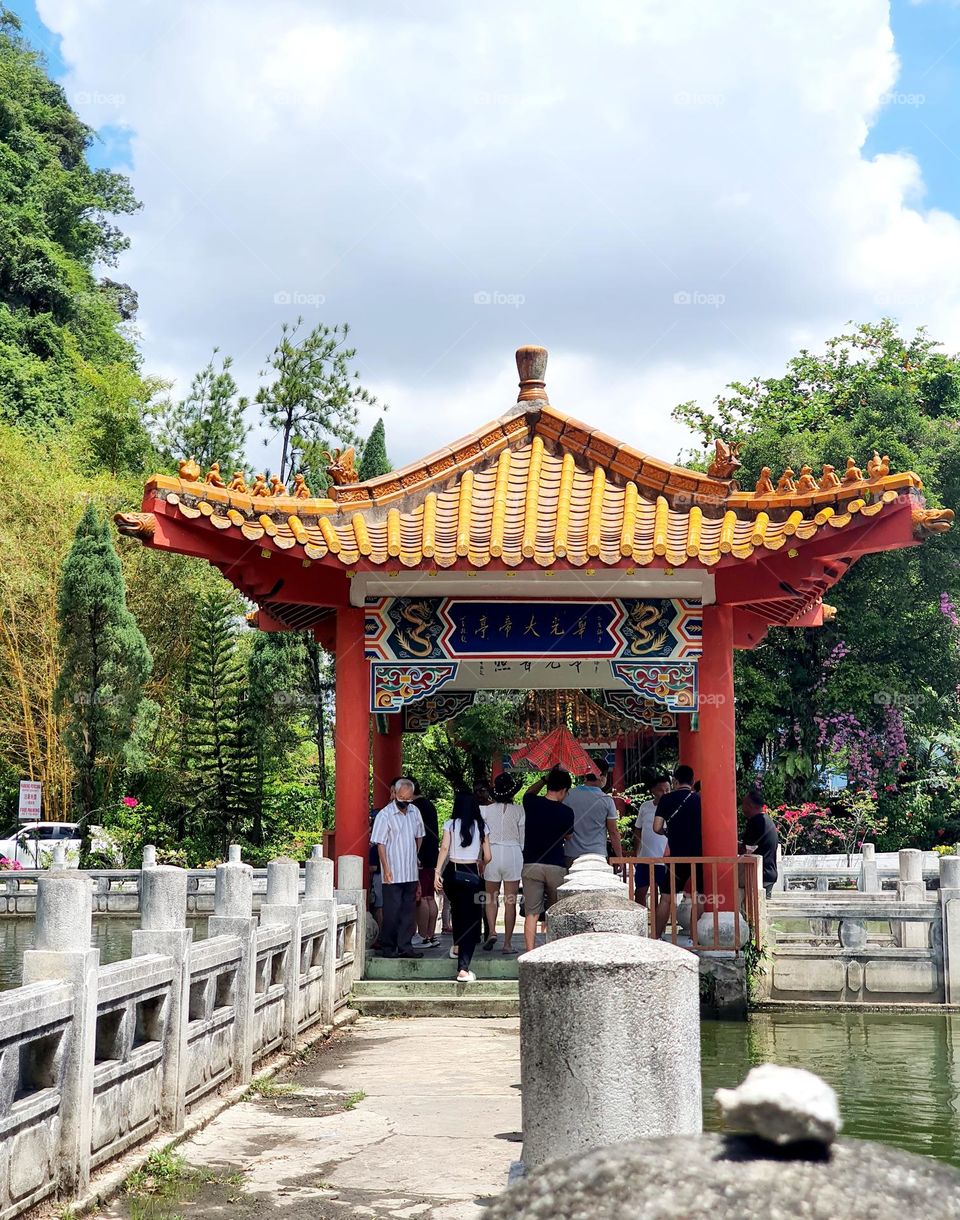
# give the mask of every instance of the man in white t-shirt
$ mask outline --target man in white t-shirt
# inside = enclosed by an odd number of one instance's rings
[[[671,789],[670,777],[659,774],[650,785],[650,798],[641,805],[638,811],[634,827],[635,855],[644,858],[662,859],[667,846],[667,839],[665,835],[654,833],[653,826],[656,810],[662,796]],[[645,906],[650,882],[650,869],[648,865],[637,865],[635,872],[635,901]],[[656,905],[659,890],[666,883],[666,867],[657,864],[654,869],[654,886],[653,905]]]

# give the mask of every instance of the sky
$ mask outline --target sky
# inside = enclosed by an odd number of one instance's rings
[[[816,347],[848,323],[890,314],[960,350],[960,4],[945,0],[807,0],[799,5],[764,0],[485,0],[471,4],[434,0],[38,0],[12,5],[82,118],[100,134],[92,159],[128,173],[144,208],[123,223],[132,240],[118,276],[138,290],[144,367],[182,392],[216,346],[233,356],[241,388],[250,394],[283,321],[350,322],[362,381],[385,402],[389,456],[401,465],[508,410],[516,398],[515,347],[533,342],[549,348],[548,388],[553,405],[657,456],[673,459],[690,441],[670,410],[688,398],[708,403],[730,380],[775,375],[801,346]]]

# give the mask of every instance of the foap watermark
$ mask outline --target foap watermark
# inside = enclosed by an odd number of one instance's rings
[[[726,302],[726,294],[715,292],[708,292],[697,290],[680,290],[673,294],[673,305],[721,308]]]
[[[281,290],[274,293],[272,302],[276,305],[290,305],[317,308],[325,304],[326,298],[324,294],[311,292]]]
[[[92,105],[101,106],[120,107],[126,104],[126,95],[118,92],[104,92],[93,90],[95,91],[78,91],[72,97],[72,103],[76,106],[88,106]]]
[[[919,693],[908,691],[891,691],[881,690],[873,693],[872,702],[876,705],[898,709],[905,709],[921,705],[925,700]]]
[[[675,105],[683,107],[719,107],[726,103],[726,95],[720,92],[709,92],[686,90],[681,90],[673,93],[673,101]]]
[[[526,299],[524,294],[490,290],[481,290],[473,293],[473,304],[478,305],[508,306],[518,308],[525,304]]]
[[[881,105],[898,105],[912,107],[918,107],[924,105],[926,101],[926,96],[922,93],[892,91],[881,94],[880,101]]]

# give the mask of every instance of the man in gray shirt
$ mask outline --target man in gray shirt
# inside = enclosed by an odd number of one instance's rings
[[[603,791],[606,784],[608,768],[606,762],[594,760],[594,764],[599,774],[583,776],[580,784],[568,793],[565,802],[574,812],[574,832],[565,844],[566,861],[567,867],[581,855],[594,854],[606,857],[608,833],[615,857],[623,854],[618,825],[618,812],[612,797]]]

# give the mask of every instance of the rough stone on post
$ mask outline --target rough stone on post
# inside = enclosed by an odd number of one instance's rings
[[[86,877],[69,872],[47,874],[38,881],[34,944],[35,950],[59,953],[85,951],[91,949],[92,889]]]
[[[702,1130],[698,966],[696,957],[667,943],[630,935],[597,933],[564,938],[522,955],[519,961],[524,1166],[530,1170],[553,1158],[576,1158],[591,1148],[645,1136],[696,1134]],[[624,1070],[623,1047],[631,1048],[630,1070]]]

